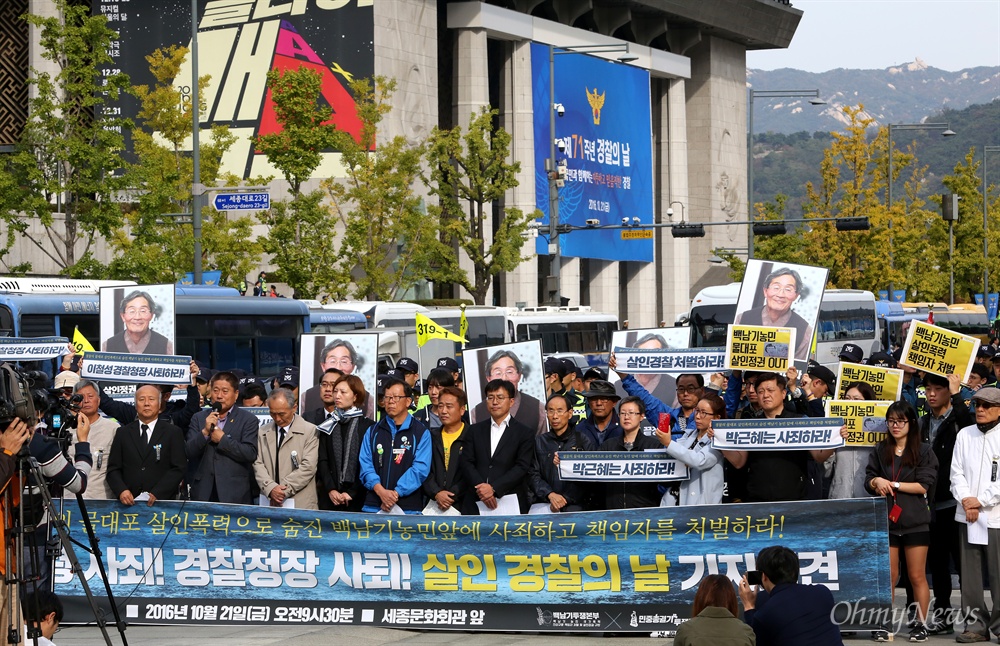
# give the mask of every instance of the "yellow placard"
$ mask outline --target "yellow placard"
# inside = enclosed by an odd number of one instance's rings
[[[843,417],[847,432],[844,446],[873,446],[885,437],[887,430],[885,419],[886,409],[894,402],[888,401],[868,401],[830,400],[825,403],[826,417]]]
[[[74,348],[75,354],[85,355],[86,352],[93,352],[95,349],[78,329],[78,327],[75,327],[73,337],[72,344]]]
[[[944,376],[951,374],[959,375],[963,383],[967,382],[981,343],[980,339],[962,334],[920,321],[912,321],[903,349],[900,363],[932,373]]]
[[[469,326],[464,303],[461,307],[460,326],[459,335],[464,339],[468,339],[468,328]]]
[[[438,324],[428,317],[420,313],[416,313],[416,329],[418,346],[422,347],[426,342],[432,339],[444,339],[454,341],[461,343],[467,343],[466,339],[457,335]]]
[[[727,369],[740,370],[753,370],[777,372],[784,372],[792,364],[796,341],[796,330],[792,328],[784,328],[743,325],[730,325],[727,333],[725,365]]]
[[[832,394],[837,399],[845,398],[848,385],[854,382],[860,382],[868,384],[874,390],[877,400],[890,401],[895,401],[901,398],[904,374],[902,370],[882,367],[865,365],[845,362],[840,362],[837,372],[836,392]]]
[[[637,230],[621,230],[621,240],[654,239],[654,231],[651,229],[641,229]]]

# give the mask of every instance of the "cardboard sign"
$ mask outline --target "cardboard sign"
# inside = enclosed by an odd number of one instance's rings
[[[720,420],[713,422],[712,427],[714,433],[713,448],[721,450],[820,450],[836,448],[844,446],[844,439],[839,432],[845,421],[839,418],[798,418],[796,419],[766,419]]]
[[[796,330],[792,328],[779,328],[743,325],[729,325],[725,350],[725,367],[734,370],[752,370],[784,373],[792,363],[796,342]]]
[[[981,343],[980,339],[919,321],[912,321],[903,349],[901,363],[932,373],[944,376],[951,374],[959,375],[963,383],[967,382]]]
[[[841,417],[844,421],[848,435],[845,441],[845,446],[873,446],[886,437],[887,429],[885,418],[886,410],[894,402],[886,401],[829,400],[825,404],[826,417]]]
[[[902,370],[844,362],[840,362],[837,372],[836,392],[831,394],[838,400],[845,398],[848,384],[855,382],[862,382],[872,387],[878,400],[887,401],[895,401],[901,398],[904,374]]]

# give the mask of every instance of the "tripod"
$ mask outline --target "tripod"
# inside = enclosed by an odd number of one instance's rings
[[[23,614],[18,586],[39,580],[35,533],[37,521],[47,516],[51,527],[55,530],[73,572],[77,574],[106,644],[112,646],[112,642],[106,626],[107,622],[92,593],[74,549],[74,543],[94,556],[123,645],[129,646],[124,632],[126,628],[115,603],[98,544],[83,498],[78,492],[76,496],[90,544],[89,548],[71,538],[63,516],[58,514],[38,461],[30,455],[27,443],[17,457],[16,475],[4,491],[4,536],[7,571],[4,581],[8,587],[7,606],[7,642],[17,645],[21,640],[19,619]],[[34,491],[27,496],[29,500],[16,500],[15,491],[19,483],[32,484]],[[36,503],[40,500],[42,513],[37,513],[38,505],[34,505],[34,518],[25,519],[25,512],[31,497],[36,497]],[[40,632],[38,623],[28,628],[28,639],[37,645]],[[26,558],[25,537],[28,537],[32,569],[29,575]],[[14,506],[18,501],[16,519],[13,513]]]

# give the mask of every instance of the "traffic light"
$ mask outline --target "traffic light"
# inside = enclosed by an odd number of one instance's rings
[[[955,194],[941,194],[942,206],[942,217],[944,221],[950,221],[957,222],[959,219],[959,210],[958,205],[959,195]]]
[[[866,231],[871,229],[868,217],[849,217],[847,218],[838,218],[835,220],[835,224],[837,231]]]
[[[671,227],[671,233],[673,238],[700,238],[705,236],[705,230],[703,224],[697,224],[684,223],[680,224],[676,224]]]
[[[779,220],[777,221],[766,221],[753,223],[753,232],[755,236],[762,237],[778,235],[782,235],[786,233],[786,226],[784,220]]]

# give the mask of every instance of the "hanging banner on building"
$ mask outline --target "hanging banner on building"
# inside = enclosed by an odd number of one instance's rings
[[[920,321],[912,321],[903,348],[900,363],[936,374],[944,376],[951,374],[959,375],[963,383],[967,383],[970,372],[978,353],[981,342],[978,338],[969,336]]]
[[[793,419],[761,419],[717,420],[713,422],[712,427],[714,433],[713,448],[721,450],[821,450],[839,448],[845,444],[839,428],[845,424],[841,418],[797,418]]]
[[[827,417],[838,417],[843,419],[847,430],[845,441],[845,446],[872,446],[884,439],[887,432],[887,425],[885,419],[886,410],[894,402],[886,401],[828,400],[825,404],[825,413]]]
[[[764,547],[781,543],[799,554],[802,583],[826,585],[843,607],[888,607],[890,590],[884,570],[888,555],[885,499],[863,499],[659,508],[511,517],[437,517],[387,516],[189,502],[157,501],[155,505],[126,507],[115,501],[88,501],[89,512],[102,549],[109,582],[124,619],[133,624],[325,624],[463,630],[608,632],[673,630],[690,615],[691,599],[704,575],[721,573],[736,581],[755,566],[755,555]],[[94,615],[64,556],[56,563],[56,592],[67,606],[66,622],[85,621]],[[92,590],[103,591],[94,557],[78,549],[76,553]],[[64,512],[73,537],[85,541],[79,509],[70,503]],[[95,601],[110,615],[106,596],[95,593]],[[851,541],[843,540],[844,527],[851,528]],[[868,613],[844,613],[846,621]]]
[[[348,82],[353,79],[370,78],[374,73],[374,13],[372,0],[301,2],[255,2],[251,0],[197,0],[199,75],[211,77],[207,86],[201,90],[200,100],[207,108],[201,123],[204,132],[215,125],[229,125],[236,142],[222,158],[222,172],[231,172],[240,177],[281,176],[254,147],[254,137],[281,131],[266,83],[266,73],[306,67],[320,74],[322,81],[320,101],[332,108],[332,123],[358,137],[361,128]],[[105,67],[127,73],[133,85],[156,85],[145,58],[159,48],[173,45],[191,48],[191,0],[157,0],[153,2],[120,2],[116,0],[92,0],[93,14],[106,16],[111,27],[120,33],[109,53],[114,61]],[[136,120],[140,104],[135,98],[123,94],[116,102],[109,102],[107,109],[117,116]],[[342,177],[337,151],[324,151],[315,177]],[[191,99],[192,66],[189,55],[173,82],[187,104]],[[131,151],[131,139],[126,132],[126,147]],[[211,136],[205,132],[201,143]],[[184,150],[191,151],[189,139]]]
[[[889,401],[895,401],[901,398],[903,382],[903,370],[844,362],[838,364],[835,399],[844,399],[849,385],[855,382],[865,383],[872,387],[878,400]]]
[[[778,328],[744,325],[729,325],[725,352],[725,368],[735,370],[748,370],[778,372],[784,372],[792,365],[796,340],[796,328]]]
[[[555,97],[551,98],[549,46],[531,43],[533,94],[536,206],[544,214],[537,242],[537,254],[549,254],[547,226],[550,214],[550,186],[545,161],[552,156],[551,122],[555,117],[555,161],[565,164],[565,184],[558,188],[559,223],[584,227],[596,220],[599,225],[620,225],[624,219],[638,226],[653,223],[653,198],[650,102],[650,79],[647,71],[629,65],[556,48],[553,59]],[[559,236],[562,256],[621,261],[653,262],[653,240],[645,237],[622,236],[620,230],[575,230]]]

